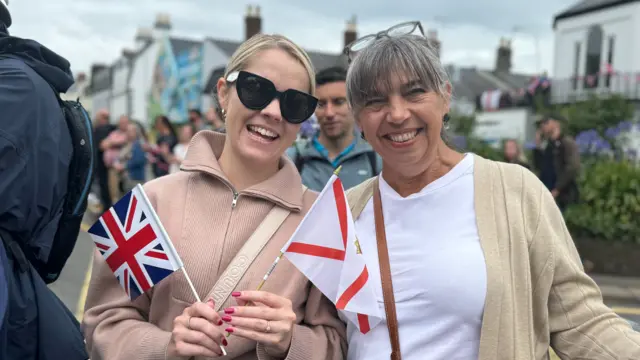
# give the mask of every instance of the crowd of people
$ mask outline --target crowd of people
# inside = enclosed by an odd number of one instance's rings
[[[525,156],[520,145],[517,140],[511,139],[505,140],[503,146],[504,162],[518,164],[531,170],[538,175],[545,187],[550,191],[561,211],[565,211],[569,205],[577,203],[579,199],[578,179],[581,167],[580,153],[574,138],[563,131],[563,127],[567,125],[567,119],[559,113],[549,113],[544,115],[536,122],[535,147],[532,153],[533,157],[531,163]]]
[[[192,137],[199,130],[212,130],[225,133],[225,125],[215,108],[210,108],[204,118],[198,109],[189,110],[188,123],[177,127],[164,115],[157,116],[154,121],[153,131],[157,135],[154,142],[140,123],[132,121],[125,115],[121,115],[116,126],[111,123],[109,113],[105,110],[98,111],[94,121],[94,137],[98,155],[96,178],[98,197],[101,205],[97,210],[108,208],[125,193],[138,184],[178,171]],[[341,178],[345,188],[350,188],[379,173],[382,167],[381,159],[360,135],[347,103],[346,94],[346,69],[339,67],[323,68],[316,76],[316,95],[319,100],[313,118],[313,129],[300,129],[294,142],[286,154],[294,163],[306,186],[317,192],[322,189],[337,167],[341,166]]]
[[[99,251],[95,252],[81,327],[56,297],[42,288],[24,298],[25,288],[43,283],[30,260],[35,238],[51,237],[58,223],[50,204],[64,200],[70,151],[62,145],[83,146],[64,139],[63,118],[56,92],[64,92],[72,83],[68,62],[35,43],[9,36],[6,0],[0,0],[0,52],[21,49],[9,60],[0,59],[0,107],[11,115],[0,115],[0,231],[0,359],[118,359],[178,360],[222,357],[241,360],[477,359],[481,360],[548,359],[549,346],[563,359],[640,359],[640,334],[604,304],[599,288],[585,272],[562,216],[560,199],[571,186],[571,138],[561,136],[556,115],[541,121],[538,156],[548,167],[539,178],[520,164],[493,161],[452,148],[446,140],[452,87],[435,47],[425,36],[420,22],[406,22],[356,40],[346,47],[349,70],[329,69],[316,73],[305,50],[282,35],[257,34],[246,41],[233,54],[218,85],[217,123],[206,124],[197,110],[190,113],[190,122],[176,131],[167,117],[159,116],[154,121],[155,139],[124,115],[113,128],[105,111],[98,115],[89,144],[95,147],[101,198],[108,207],[123,193],[140,182],[191,278],[174,273],[132,301]],[[348,202],[382,322],[366,332],[357,325],[290,262],[282,260],[260,291],[253,291],[316,200],[320,189],[338,165],[342,167]],[[315,113],[320,131],[301,146],[294,147],[302,125]],[[257,252],[243,246],[265,223],[274,228]],[[245,274],[219,288],[218,282],[227,271],[243,270]],[[504,149],[511,162],[519,162],[513,143]],[[217,302],[211,294],[222,288],[225,295]],[[32,134],[13,124],[21,119]],[[147,178],[142,169],[150,165],[153,179]],[[49,248],[60,244],[47,238]]]
[[[138,184],[142,184],[151,179],[167,175],[179,171],[179,167],[185,156],[189,143],[196,132],[206,126],[202,123],[196,120],[202,118],[198,110],[191,110],[192,122],[177,127],[164,115],[157,116],[154,123],[155,141],[150,137],[142,124],[132,121],[125,115],[120,116],[116,126],[110,122],[110,114],[105,110],[99,110],[94,121],[94,138],[96,149],[96,181],[99,193],[99,199],[104,210],[111,207],[113,203]]]

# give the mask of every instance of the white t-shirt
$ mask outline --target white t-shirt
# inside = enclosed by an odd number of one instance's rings
[[[180,143],[175,146],[173,150],[173,154],[178,160],[183,161],[186,155],[188,147],[188,144],[184,144]],[[180,164],[171,164],[170,169],[170,173],[174,173],[179,171],[180,168]]]
[[[473,156],[468,153],[461,162],[445,175],[428,185],[418,193],[402,198],[380,177],[380,188],[399,329],[399,336],[403,360],[476,360],[478,356],[480,336],[486,291],[486,266],[477,229],[474,205]],[[391,350],[390,340],[386,322],[382,322],[366,334],[360,333],[356,327],[347,321],[347,332],[349,344],[348,360],[388,360]],[[356,222],[356,230],[376,294],[381,315],[385,315],[376,242],[373,203],[371,199]]]

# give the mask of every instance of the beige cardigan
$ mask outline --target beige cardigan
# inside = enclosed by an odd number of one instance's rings
[[[474,169],[476,218],[479,234],[487,266],[487,293],[481,332],[479,360],[537,360],[548,359],[548,350],[550,345],[562,359],[609,360],[640,360],[640,333],[634,332],[628,324],[604,304],[599,288],[584,271],[574,244],[551,194],[533,174],[519,165],[494,162],[476,156]],[[374,178],[350,190],[348,194],[354,218],[358,217],[373,194]]]

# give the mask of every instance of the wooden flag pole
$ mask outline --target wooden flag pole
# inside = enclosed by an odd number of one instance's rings
[[[181,269],[190,287],[193,294],[197,301],[197,302],[201,302],[201,300],[188,274],[185,269],[184,264]]]
[[[181,269],[190,287],[193,294],[197,301],[198,302],[202,302],[188,274],[185,269],[184,264],[183,265]],[[220,348],[223,354],[223,356],[227,356],[227,354],[226,350],[224,346],[220,345]],[[230,334],[227,334],[227,338],[228,336]]]

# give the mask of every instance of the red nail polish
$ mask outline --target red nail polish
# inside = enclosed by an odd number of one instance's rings
[[[222,316],[222,320],[226,322],[229,322],[233,319],[229,316],[227,315],[223,315],[225,316]]]
[[[222,341],[223,346],[228,346],[228,344],[227,340],[223,338]]]
[[[224,308],[224,312],[227,314],[233,314],[234,312],[234,308],[226,308],[225,310]]]
[[[241,296],[241,292],[235,291],[233,293],[232,291],[232,295],[233,297],[237,297]]]
[[[220,319],[217,325],[220,326],[223,324],[223,321],[221,320]]]
[[[234,329],[230,327],[228,328],[226,328],[225,331],[229,333],[233,333]]]

